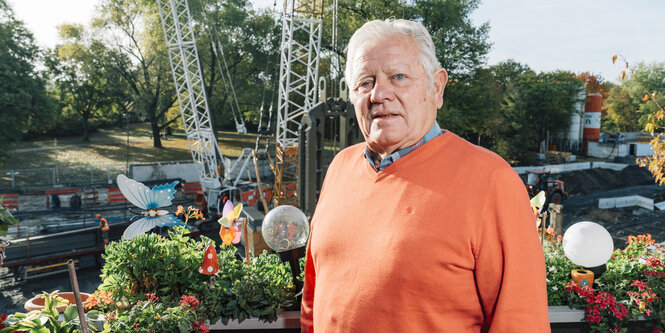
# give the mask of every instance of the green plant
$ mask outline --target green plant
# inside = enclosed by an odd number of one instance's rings
[[[23,331],[33,333],[58,333],[81,332],[77,309],[76,305],[69,305],[63,313],[64,319],[61,323],[58,319],[59,313],[56,309],[57,306],[69,304],[67,300],[57,296],[58,290],[51,293],[45,292],[37,296],[45,298],[44,307],[41,311],[32,311],[28,313],[16,313],[8,317],[4,323],[5,327],[0,332],[1,333],[7,333],[17,331]],[[90,311],[87,316],[96,317],[99,313],[95,311]]]
[[[98,289],[106,292],[106,296],[112,299],[120,317],[125,307],[130,311],[140,303],[147,300],[147,294],[154,294],[165,308],[177,307],[183,294],[196,297],[200,304],[196,312],[197,318],[214,322],[220,319],[225,323],[232,319],[242,321],[251,316],[266,321],[276,320],[278,314],[290,306],[295,305],[294,287],[288,266],[280,261],[277,255],[265,253],[253,259],[250,266],[244,263],[233,246],[222,246],[218,253],[219,273],[210,277],[197,272],[202,263],[205,248],[215,242],[203,236],[201,241],[196,241],[184,235],[188,229],[176,227],[169,231],[169,238],[163,238],[153,234],[143,234],[129,241],[114,242],[107,246],[104,258],[106,262],[102,270],[102,283]]]
[[[569,273],[572,268],[579,268],[567,259],[562,250],[559,236],[555,242],[551,236],[549,241],[544,243],[544,249],[547,268],[548,305],[566,305],[572,308],[580,308],[585,310],[585,319],[591,332],[626,332],[626,326],[629,320],[646,319],[655,332],[662,332],[665,328],[665,267],[665,245],[654,245],[655,241],[648,235],[630,236],[625,249],[616,249],[606,265],[606,271],[595,279],[594,287],[581,287],[570,281]]]
[[[167,332],[209,332],[206,325],[198,318],[196,313],[199,303],[194,297],[188,296],[183,296],[179,304],[175,306],[168,307],[161,303],[155,294],[147,294],[148,300],[143,300],[138,302],[127,310],[118,314],[113,312],[106,316],[106,321],[104,325],[104,332],[122,333],[139,331],[152,333]]]
[[[14,225],[18,223],[18,222],[9,211],[8,209],[2,206],[3,197],[1,195],[0,197],[0,236],[6,236],[8,231],[8,227],[11,225]]]
[[[578,268],[578,266],[572,263],[564,254],[560,238],[559,236],[558,239],[544,242],[543,247],[547,269],[546,273],[548,298],[548,305],[555,306],[567,305],[568,299],[568,293],[566,290],[566,283],[571,280],[570,273],[572,269]]]

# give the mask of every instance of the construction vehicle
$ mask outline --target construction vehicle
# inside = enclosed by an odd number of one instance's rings
[[[545,191],[546,197],[545,207],[550,203],[559,204],[569,196],[565,190],[563,181],[552,178],[549,171],[532,170],[527,172],[527,176],[525,185],[530,197],[533,197],[541,191]]]

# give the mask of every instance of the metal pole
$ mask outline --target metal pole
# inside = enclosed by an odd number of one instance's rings
[[[53,185],[55,188],[56,184],[56,179],[57,169],[57,165],[56,168],[53,168],[52,171]]]
[[[80,293],[73,260],[69,259],[67,263],[68,264],[70,281],[71,283],[75,298],[81,327],[83,333],[88,333],[88,329],[82,302]]]

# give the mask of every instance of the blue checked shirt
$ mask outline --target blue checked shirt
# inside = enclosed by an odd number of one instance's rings
[[[405,156],[416,149],[421,146],[425,143],[435,138],[443,133],[440,127],[436,121],[435,121],[432,127],[418,142],[413,145],[403,149],[396,151],[388,156],[382,159],[377,170],[375,163],[375,158],[378,160],[379,158],[378,154],[377,154],[371,150],[367,145],[364,152],[364,156],[370,164],[377,172],[381,171],[391,164],[398,160],[400,158]]]

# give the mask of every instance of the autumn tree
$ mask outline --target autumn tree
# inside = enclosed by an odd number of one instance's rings
[[[663,106],[665,103],[665,63],[656,63],[648,64],[640,63],[635,66],[631,66],[625,58],[621,57],[620,63],[625,65],[626,70],[623,70],[621,75],[622,83],[628,93],[634,98],[643,95],[640,99],[639,109],[641,113],[641,120],[644,120],[644,129],[651,134],[652,138],[650,143],[654,154],[638,159],[640,166],[647,167],[654,176],[655,182],[661,184],[665,184],[665,109]],[[615,55],[612,60],[615,64],[619,55]]]

